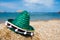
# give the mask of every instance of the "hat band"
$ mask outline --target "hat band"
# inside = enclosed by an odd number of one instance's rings
[[[22,30],[18,28],[14,25],[7,21],[6,20],[5,24],[7,27],[11,29],[11,28],[15,30],[15,32],[26,35],[33,36],[35,34],[32,32],[30,32]]]

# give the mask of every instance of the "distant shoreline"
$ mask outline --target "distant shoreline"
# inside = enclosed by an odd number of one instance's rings
[[[46,22],[47,21],[51,21],[49,20],[30,20],[30,22],[35,22],[42,21]],[[3,23],[8,20],[0,20],[0,23]],[[51,19],[54,20],[60,20],[60,19]]]

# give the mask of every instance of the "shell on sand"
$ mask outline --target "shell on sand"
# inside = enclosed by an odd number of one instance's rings
[[[4,24],[5,23],[0,24],[0,40],[60,40],[60,20],[50,20],[48,21],[32,21],[30,25],[32,25],[35,29],[34,36],[32,37],[27,37],[29,38],[19,35],[21,34],[17,34],[7,28]]]

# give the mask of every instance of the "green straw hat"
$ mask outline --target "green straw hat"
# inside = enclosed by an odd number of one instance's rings
[[[26,11],[24,11],[20,13],[16,18],[11,20],[12,19],[7,20],[9,21],[7,22],[14,26],[18,28],[19,29],[30,32],[33,32],[34,30],[34,28],[28,24],[30,24],[30,16],[28,12]],[[13,28],[12,30],[14,31]],[[10,25],[9,27],[11,27]],[[10,24],[8,24],[8,25],[9,25]],[[16,29],[16,31],[17,31],[17,30]]]
[[[32,26],[28,25],[30,24],[30,16],[28,12],[27,11],[23,11],[21,14],[16,17],[16,19],[14,19],[11,23],[22,29],[30,31],[33,31],[34,30]]]

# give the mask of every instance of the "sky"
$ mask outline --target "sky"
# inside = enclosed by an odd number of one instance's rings
[[[0,0],[0,11],[12,12],[16,12],[18,10],[26,10],[32,12],[56,12],[60,11],[60,0]]]

